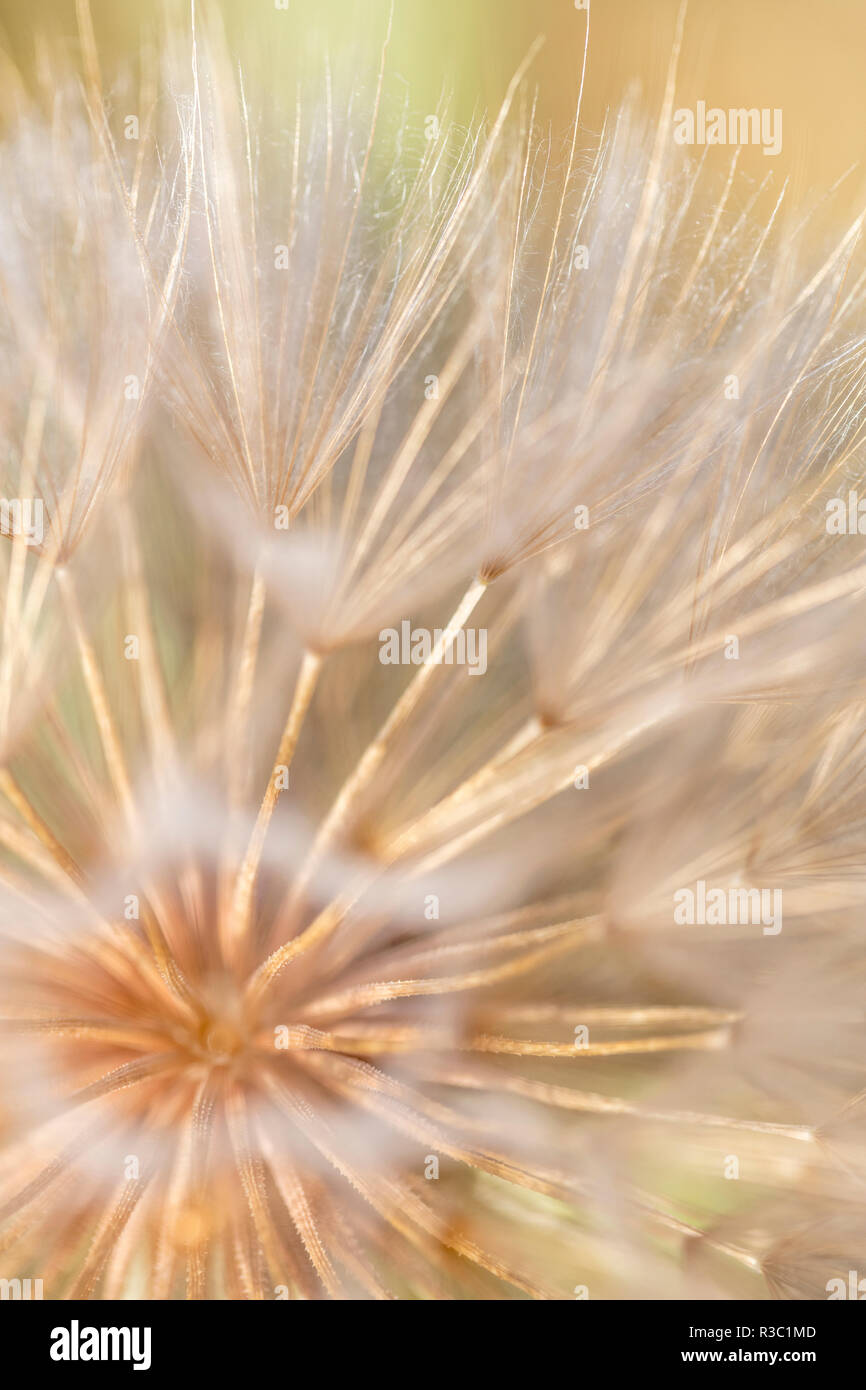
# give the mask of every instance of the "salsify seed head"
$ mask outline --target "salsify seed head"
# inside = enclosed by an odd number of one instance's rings
[[[525,68],[492,118],[461,130],[396,105],[386,46],[367,73],[284,71],[276,88],[255,63],[236,65],[211,15],[147,50],[133,87],[106,83],[83,5],[81,81],[53,66],[44,92],[18,90],[0,140],[0,267],[4,517],[0,545],[0,1245],[3,1275],[42,1278],[47,1298],[332,1298],[819,1297],[854,1261],[864,1220],[862,825],[864,580],[851,502],[862,459],[863,289],[855,226],[816,259],[731,168],[720,188],[665,133],[626,107],[594,138],[542,129]],[[119,113],[132,90],[141,114],[132,140]],[[42,534],[25,529],[24,501],[41,506]],[[833,498],[855,528],[828,523]]]

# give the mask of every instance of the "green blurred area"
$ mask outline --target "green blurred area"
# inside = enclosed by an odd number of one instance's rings
[[[771,161],[758,148],[745,151],[743,164],[752,176],[763,177],[772,162],[774,182],[790,178],[790,199],[795,203],[825,190],[862,159],[866,121],[866,8],[861,0],[689,0],[677,87],[677,104],[781,108],[784,116],[783,153]],[[453,93],[452,114],[462,122],[498,104],[515,70],[539,33],[546,41],[532,68],[542,118],[565,130],[574,110],[587,15],[571,0],[395,0],[388,64],[391,73],[405,82],[411,109],[421,115],[435,110],[443,87]],[[650,114],[658,110],[675,30],[679,0],[591,0],[590,55],[583,118],[588,130],[600,130],[606,109],[615,108],[635,83]],[[380,47],[388,25],[389,0],[198,0],[200,11],[219,9],[239,55],[271,48],[280,25],[298,25],[350,64]],[[189,28],[188,0],[91,0],[102,62],[107,72],[135,56],[143,32],[152,30],[166,13]],[[74,49],[76,40],[75,0],[0,0],[0,22],[7,44],[24,70],[32,65],[35,37],[41,30]],[[858,168],[834,205],[838,214],[859,211],[866,183]]]

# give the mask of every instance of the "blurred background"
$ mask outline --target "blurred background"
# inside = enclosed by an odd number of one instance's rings
[[[866,119],[866,6],[862,0],[689,0],[675,104],[782,108],[784,145],[780,156],[770,159],[757,148],[744,151],[743,167],[761,179],[772,165],[774,187],[789,178],[789,207],[812,202],[856,166],[834,198],[834,218],[856,214],[866,199],[862,160]],[[540,33],[546,41],[533,66],[541,117],[565,128],[574,108],[586,17],[573,0],[395,0],[389,70],[407,83],[411,107],[419,114],[434,110],[443,87],[452,93],[452,114],[461,122],[497,105],[516,67]],[[599,130],[607,108],[614,108],[635,83],[650,114],[658,109],[675,31],[679,0],[591,0],[590,57],[583,121],[590,132]],[[219,8],[236,48],[268,46],[289,9],[336,53],[351,57],[354,47],[379,45],[387,25],[389,0],[199,0],[200,8]],[[90,0],[105,71],[135,57],[142,36],[167,13],[188,24],[189,0]],[[32,65],[38,31],[75,47],[75,0],[0,0],[1,40],[24,71]]]

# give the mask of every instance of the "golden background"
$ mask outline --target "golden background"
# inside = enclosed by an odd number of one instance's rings
[[[783,152],[774,160],[751,148],[742,163],[753,177],[763,177],[772,163],[774,185],[790,179],[789,203],[813,201],[856,165],[833,206],[840,215],[859,212],[866,187],[861,166],[866,123],[866,2],[857,0],[689,0],[677,85],[677,105],[757,106],[783,109]],[[513,72],[539,33],[547,40],[533,67],[541,117],[565,128],[573,110],[579,76],[585,17],[572,0],[395,0],[389,68],[406,80],[411,108],[420,113],[434,110],[443,87],[453,93],[452,112],[461,122],[497,105]],[[635,83],[649,113],[658,109],[675,31],[679,0],[592,0],[590,53],[583,121],[589,131],[599,130],[607,108],[615,108]],[[325,37],[332,51],[350,51],[362,41],[376,44],[387,26],[388,0],[288,0],[289,8]],[[181,0],[91,0],[102,60],[108,67],[136,53],[141,33],[167,12],[186,21],[190,7]],[[40,29],[75,46],[75,0],[0,0],[0,33],[23,70],[33,63],[34,37]],[[284,20],[271,0],[217,0],[237,48],[267,41],[271,26]]]

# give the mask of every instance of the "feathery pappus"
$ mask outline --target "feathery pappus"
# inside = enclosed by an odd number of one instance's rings
[[[252,1299],[813,1298],[848,1274],[866,1223],[863,895],[866,571],[858,541],[825,525],[827,501],[846,494],[862,471],[866,361],[858,222],[817,258],[731,163],[721,186],[671,138],[676,62],[655,125],[625,107],[590,141],[576,117],[561,141],[538,118],[530,52],[496,113],[466,129],[420,120],[394,98],[387,41],[367,74],[293,64],[289,40],[274,49],[280,83],[235,60],[211,11],[194,11],[186,33],[165,32],[119,88],[104,78],[85,0],[79,0],[80,72],[46,49],[36,87],[7,83],[0,148],[0,422],[4,436],[0,557],[0,1274],[42,1280],[46,1298]]]

